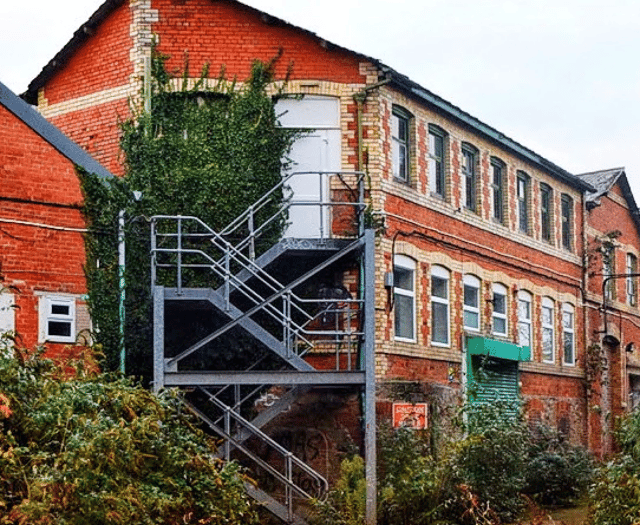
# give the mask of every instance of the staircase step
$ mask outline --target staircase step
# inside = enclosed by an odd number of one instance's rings
[[[238,325],[252,335],[294,368],[301,371],[311,371],[315,370],[310,364],[296,354],[288,351],[284,344],[263,328],[249,317],[246,317],[238,322]],[[211,289],[203,288],[184,288],[178,293],[177,289],[165,288],[165,300],[187,300],[196,301],[200,300],[207,301],[216,307],[219,311],[224,312],[233,320],[240,318],[244,313],[236,307],[230,304],[228,305],[221,294]]]
[[[263,491],[248,482],[245,482],[245,490],[249,496],[253,498],[260,505],[264,507],[277,517],[287,524],[296,525],[308,525],[308,522],[303,519],[299,516],[293,513],[290,513],[289,509]]]

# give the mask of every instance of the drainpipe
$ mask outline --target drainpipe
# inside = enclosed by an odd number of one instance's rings
[[[358,152],[358,160],[357,171],[363,171],[363,150],[364,152],[363,143],[363,131],[362,118],[364,107],[364,103],[369,92],[379,88],[391,82],[390,77],[381,81],[366,86],[352,96],[357,104],[357,130],[358,140],[357,144]]]
[[[376,525],[377,491],[376,464],[376,427],[375,404],[375,266],[374,231],[368,230],[359,232],[365,236],[365,254],[360,260],[360,276],[359,281],[360,297],[365,297],[367,303],[364,307],[365,311],[365,343],[365,351],[360,353],[360,369],[364,366],[367,377],[361,410],[365,417],[365,469],[367,478],[365,520],[366,525]],[[357,104],[357,148],[358,160],[357,171],[363,172],[364,163],[363,156],[363,128],[362,119],[367,94],[371,91],[389,83],[392,79],[386,79],[377,83],[366,86],[356,93],[353,97]],[[358,197],[364,200],[364,190]],[[360,227],[362,231],[362,216]],[[360,186],[363,187],[363,180]]]

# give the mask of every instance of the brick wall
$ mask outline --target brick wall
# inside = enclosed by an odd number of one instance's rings
[[[72,163],[15,116],[0,105],[0,180],[3,190],[0,200],[0,242],[3,248],[0,254],[0,271],[3,286],[14,294],[16,307],[15,328],[21,337],[20,343],[33,348],[38,342],[38,293],[47,292],[78,297],[77,309],[86,311],[80,296],[86,292],[83,267],[85,257],[82,233],[84,223],[79,207],[82,197],[75,169]],[[50,352],[61,353],[64,345],[50,344]],[[90,327],[85,315],[83,327]]]

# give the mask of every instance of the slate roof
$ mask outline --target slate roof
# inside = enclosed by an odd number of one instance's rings
[[[396,87],[440,112],[446,115],[520,157],[532,163],[571,186],[583,191],[590,191],[594,189],[586,180],[577,177],[474,117],[456,106],[438,96],[376,59],[327,41],[314,33],[235,0],[227,0],[259,15],[266,24],[290,27],[320,41],[325,47],[339,49],[371,62],[383,73],[383,78],[389,79]],[[125,0],[106,0],[82,26],[76,31],[71,39],[42,70],[38,76],[30,83],[26,92],[20,96],[30,104],[36,104],[38,91],[65,63],[70,56],[89,38],[104,19]]]
[[[626,179],[625,169],[622,167],[602,170],[576,175],[581,179],[590,184],[594,189],[594,191],[588,192],[586,198],[587,202],[598,204],[601,197],[607,194],[622,176]]]
[[[76,165],[80,166],[90,173],[94,173],[104,178],[112,178],[112,174],[78,145],[61,132],[58,128],[49,122],[32,107],[16,95],[6,86],[0,82],[0,104],[50,144],[63,155]]]
[[[601,198],[607,195],[614,185],[619,184],[622,193],[627,202],[629,210],[640,235],[640,211],[638,208],[626,175],[625,168],[620,167],[610,169],[591,172],[578,175],[579,178],[585,181],[593,186],[594,191],[586,193],[586,201],[587,209],[592,209],[600,205]]]

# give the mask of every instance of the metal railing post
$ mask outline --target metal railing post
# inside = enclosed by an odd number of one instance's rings
[[[178,215],[177,220],[177,258],[178,256],[177,265],[177,291],[178,295],[182,295],[182,217]]]

